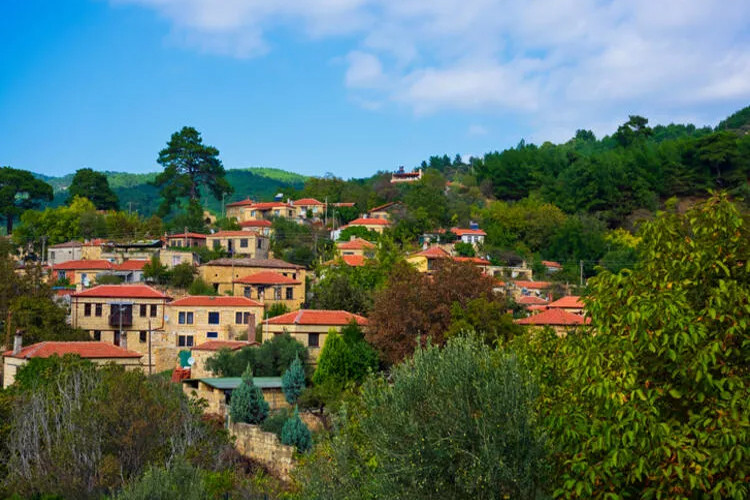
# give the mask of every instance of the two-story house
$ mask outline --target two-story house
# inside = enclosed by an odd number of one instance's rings
[[[235,218],[238,222],[242,222],[248,220],[250,215],[250,210],[246,210],[256,202],[248,198],[247,199],[235,202],[230,203],[226,205],[226,216],[228,219]]]
[[[313,218],[321,219],[324,215],[325,209],[325,203],[319,201],[313,198],[304,198],[291,202],[298,210],[298,216],[300,219]]]
[[[107,260],[97,259],[99,260],[72,260],[49,266],[51,270],[50,276],[53,283],[62,280],[67,280],[69,284],[79,287],[88,287],[96,283],[96,274],[114,271],[116,267],[113,263]]]
[[[303,288],[301,297],[304,297],[305,276],[306,272],[304,267],[277,259],[229,258],[222,258],[211,261],[200,267],[200,271],[202,279],[213,286],[220,295],[234,290],[234,282],[243,277],[262,272],[273,272],[300,282]]]
[[[258,233],[264,236],[271,236],[272,232],[272,221],[263,219],[265,220],[247,220],[238,223],[243,231],[253,231]]]
[[[217,340],[228,341],[236,340],[239,336],[254,337],[256,323],[262,320],[264,308],[262,303],[245,297],[219,296],[188,296],[171,302],[167,306],[167,330],[176,341],[178,347],[191,347],[209,341]]]
[[[486,232],[480,229],[476,228],[459,228],[455,227],[451,228],[451,232],[455,234],[459,238],[461,242],[470,244],[475,245],[483,244],[486,236]]]
[[[206,241],[207,247],[217,250],[221,248],[225,250],[231,255],[238,255],[250,258],[267,258],[270,246],[270,241],[268,237],[262,235],[257,232],[240,230],[241,231],[220,231],[213,234],[207,235]]]
[[[77,241],[69,241],[66,242],[50,246],[47,251],[47,263],[51,265],[59,264],[69,261],[82,259],[82,252],[83,242]]]
[[[206,246],[206,241],[207,235],[199,233],[189,232],[169,235],[165,236],[166,242],[166,246],[169,248],[185,248]]]
[[[234,295],[255,299],[267,306],[279,303],[286,305],[292,311],[300,308],[305,299],[305,294],[304,280],[288,276],[278,272],[264,271],[247,275],[234,280],[233,289]]]
[[[376,245],[364,239],[352,236],[349,241],[336,242],[336,246],[340,255],[343,256],[359,256],[367,258],[373,258],[376,250]]]

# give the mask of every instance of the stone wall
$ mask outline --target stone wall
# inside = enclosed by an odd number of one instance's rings
[[[262,431],[259,426],[242,423],[229,423],[229,432],[235,439],[235,447],[239,453],[262,463],[282,479],[289,480],[289,474],[294,465],[294,447],[281,444],[278,438],[275,434]]]

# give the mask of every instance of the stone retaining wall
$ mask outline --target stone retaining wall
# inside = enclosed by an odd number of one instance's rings
[[[293,457],[295,448],[291,446],[283,445],[275,434],[262,431],[259,426],[242,423],[229,423],[229,434],[235,438],[235,447],[239,453],[262,463],[284,480],[289,480],[289,474],[294,465]]]

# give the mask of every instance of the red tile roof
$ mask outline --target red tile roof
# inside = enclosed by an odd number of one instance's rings
[[[354,267],[360,267],[365,265],[365,257],[360,255],[344,255],[340,258],[348,265]]]
[[[187,233],[182,233],[169,235],[168,234],[167,239],[185,238],[200,239],[205,239],[207,235],[200,233],[189,232]]]
[[[356,203],[352,202],[339,202],[337,203],[333,203],[332,205],[336,207],[354,207]]]
[[[423,256],[429,259],[444,258],[449,258],[451,257],[449,253],[441,247],[437,246],[432,246],[422,251],[414,254],[411,256]]]
[[[454,257],[454,260],[459,262],[463,262],[472,263],[476,265],[484,265],[486,266],[491,265],[490,261],[477,257]]]
[[[255,204],[255,202],[248,198],[247,199],[235,202],[229,203],[225,206],[227,207],[246,206],[247,206]]]
[[[362,316],[339,310],[308,310],[301,310],[283,314],[267,320],[267,324],[282,325],[294,324],[301,325],[323,325],[344,326],[354,319],[360,325],[367,325],[368,319]]]
[[[554,261],[547,261],[543,260],[542,262],[541,260],[542,265],[549,268],[554,268],[561,269],[562,267],[563,266],[559,263]]]
[[[370,213],[383,210],[390,207],[401,203],[399,202],[391,202],[378,206],[377,206],[367,211]]]
[[[244,347],[258,345],[258,342],[242,341],[232,341],[212,340],[191,348],[192,351],[218,351],[222,349],[238,350]]]
[[[581,301],[579,296],[565,296],[549,304],[550,309],[551,308],[576,309],[583,309],[585,304]]]
[[[73,294],[73,297],[113,298],[134,298],[157,299],[168,299],[169,297],[161,292],[149,286],[140,284],[133,285],[101,285]]]
[[[541,281],[527,281],[520,280],[512,282],[515,286],[519,288],[536,289],[544,289],[551,288],[552,284],[551,282]]]
[[[48,248],[52,249],[65,248],[77,248],[83,246],[83,242],[79,241],[72,240],[67,242],[61,243],[54,245],[52,245]]]
[[[83,246],[99,246],[109,244],[110,242],[104,239],[98,238],[97,239],[93,239],[85,242]]]
[[[524,296],[517,299],[517,303],[521,305],[545,305],[549,302],[537,296]]]
[[[292,206],[286,203],[282,202],[262,202],[256,203],[251,205],[251,209],[263,210],[267,210],[275,208],[292,208]]]
[[[364,239],[360,238],[356,238],[350,241],[340,242],[336,244],[339,249],[350,250],[354,250],[371,249],[376,247],[376,245]]]
[[[588,324],[590,323],[590,318],[584,318],[583,316],[567,312],[561,309],[549,309],[545,311],[516,321],[518,324],[525,325],[530,325],[543,326],[547,325],[552,326],[566,326]]]
[[[321,202],[313,198],[302,198],[304,199],[300,199],[293,202],[295,206],[324,206],[324,203]]]
[[[142,270],[145,264],[149,262],[148,260],[132,259],[124,262],[115,266],[117,270],[122,271],[135,271]]]
[[[267,220],[247,220],[249,221],[244,221],[239,223],[240,226],[244,228],[245,227],[270,227],[272,226],[272,222]]]
[[[210,261],[204,265],[207,266],[231,266],[240,267],[263,268],[290,269],[305,269],[305,267],[278,259],[241,258],[232,259],[230,258],[221,258]]]
[[[265,271],[242,277],[235,280],[235,283],[266,285],[283,285],[287,284],[292,285],[300,284],[301,282],[275,272],[269,271]]]
[[[112,263],[106,260],[73,260],[57,264],[52,266],[53,270],[108,270],[116,268]]]
[[[451,228],[451,232],[460,237],[464,235],[475,235],[486,236],[486,232],[480,229],[460,228]]]
[[[371,225],[382,226],[389,225],[388,221],[384,219],[372,218],[358,218],[349,222],[347,226],[358,225]]]
[[[91,341],[69,342],[60,342],[46,341],[30,345],[21,349],[19,353],[14,355],[12,349],[3,353],[4,356],[20,359],[41,358],[47,358],[54,355],[63,356],[66,354],[76,354],[83,358],[141,358],[142,354],[124,349],[118,346],[104,342]]]
[[[534,304],[536,305],[531,305],[526,308],[529,311],[544,311],[548,309],[548,306],[546,305]]]
[[[263,307],[263,304],[254,300],[245,297],[237,296],[187,296],[169,303],[169,306],[182,307],[186,306],[199,307]]]
[[[211,238],[217,238],[238,237],[245,237],[256,236],[259,234],[252,231],[237,230],[233,231],[228,230],[226,231],[221,231],[211,234],[206,237]]]

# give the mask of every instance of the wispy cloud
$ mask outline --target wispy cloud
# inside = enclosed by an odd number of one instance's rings
[[[750,101],[750,3],[745,0],[610,0],[216,0],[110,0],[115,4],[136,4],[153,9],[173,23],[173,38],[199,50],[237,57],[251,57],[272,50],[265,35],[281,26],[297,28],[311,39],[344,35],[354,43],[344,56],[347,66],[342,78],[347,91],[360,103],[389,102],[422,115],[455,109],[469,112],[522,113],[540,129],[567,130],[575,124],[596,126],[615,114],[622,119],[629,111],[665,115],[689,108]]]
[[[487,129],[483,126],[478,124],[471,124],[467,132],[467,135],[476,137],[479,136],[484,136],[488,134],[489,133]]]

